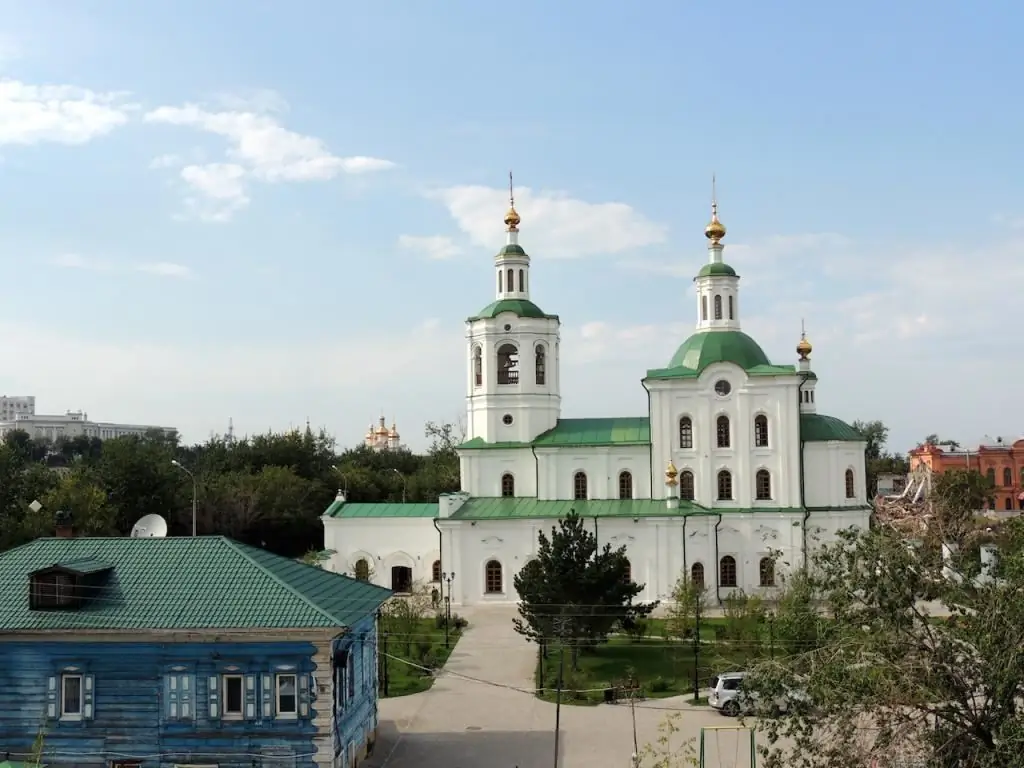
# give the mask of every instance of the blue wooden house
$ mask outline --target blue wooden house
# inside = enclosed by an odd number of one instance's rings
[[[49,538],[0,554],[0,752],[18,760],[30,754],[38,734],[44,739],[43,764],[53,767],[153,768],[235,766],[239,768],[351,768],[372,748],[377,726],[377,613],[390,591],[219,537],[193,538]]]

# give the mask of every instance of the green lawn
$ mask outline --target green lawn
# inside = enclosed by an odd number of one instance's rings
[[[695,662],[693,645],[689,642],[673,642],[658,636],[636,639],[612,635],[607,643],[580,655],[576,672],[571,669],[571,655],[566,651],[562,701],[579,704],[595,704],[604,700],[603,689],[623,684],[631,673],[639,684],[642,697],[653,698],[692,694]],[[740,668],[745,660],[742,653],[724,644],[705,642],[701,644],[698,677],[701,689],[706,687],[709,677],[720,672]],[[559,654],[553,648],[541,663],[544,689],[557,688]],[[553,701],[556,695],[553,690],[545,690],[540,696]],[[715,633],[712,627],[709,636],[702,633],[710,641]]]
[[[381,652],[380,693],[381,698],[407,695],[424,691],[431,687],[434,677],[428,672],[417,667],[427,667],[435,671],[443,666],[461,635],[461,631],[451,624],[449,636],[449,648],[445,649],[445,633],[443,625],[439,628],[435,616],[419,619],[418,625],[413,632],[384,632],[386,624],[382,625],[382,634],[379,640],[379,648]],[[384,657],[385,652],[397,659]],[[411,663],[404,663],[398,658]]]

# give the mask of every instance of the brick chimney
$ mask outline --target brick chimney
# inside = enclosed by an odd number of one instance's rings
[[[62,510],[58,510],[55,514],[55,535],[59,538],[70,538],[74,537],[74,531],[73,527],[72,516],[70,512]]]

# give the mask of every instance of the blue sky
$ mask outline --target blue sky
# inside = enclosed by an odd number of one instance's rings
[[[502,241],[506,173],[514,170],[523,220],[521,241],[533,258],[533,298],[563,320],[564,415],[623,415],[643,412],[642,372],[665,363],[690,330],[695,312],[689,279],[704,261],[711,174],[716,172],[729,261],[743,275],[743,325],[777,362],[792,362],[802,317],[814,346],[821,409],[847,419],[883,419],[901,451],[935,430],[963,441],[1022,432],[1014,380],[1024,374],[1014,319],[1024,272],[1021,107],[1015,98],[1022,10],[1008,3],[646,2],[393,3],[161,1],[0,2],[0,262],[6,275],[0,318],[5,350],[0,392],[37,395],[42,412],[83,407],[96,419],[173,425],[192,441],[224,429],[230,416],[242,433],[313,422],[352,444],[382,409],[418,448],[424,420],[457,420],[464,396],[463,318],[492,300],[491,255]]]

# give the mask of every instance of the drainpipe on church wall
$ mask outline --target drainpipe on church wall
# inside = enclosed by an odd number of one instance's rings
[[[720,511],[717,515],[717,521],[715,527],[715,558],[716,576],[715,580],[716,584],[716,598],[719,606],[723,605],[720,593],[720,589],[721,565],[719,561],[719,530],[723,517]]]

